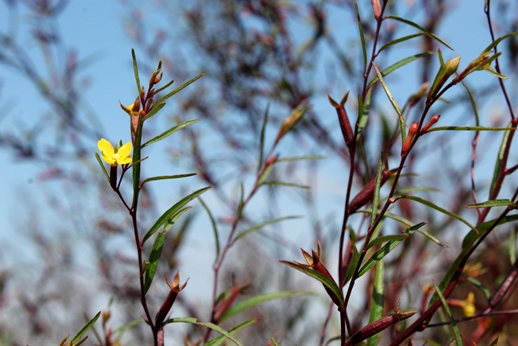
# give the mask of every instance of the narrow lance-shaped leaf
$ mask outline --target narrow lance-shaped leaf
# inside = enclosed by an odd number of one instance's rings
[[[168,320],[164,322],[164,324],[175,323],[186,323],[193,324],[206,327],[211,329],[223,335],[234,343],[239,346],[243,346],[235,337],[225,330],[218,326],[212,323],[206,322],[198,322],[196,318],[190,317],[186,317],[182,318],[178,317],[177,318],[173,318]]]
[[[432,55],[437,53],[435,52],[425,52],[410,56],[399,61],[393,64],[381,71],[381,75],[384,77],[388,75],[393,72],[399,68],[404,66],[420,58],[431,56]],[[379,79],[379,78],[380,77],[376,76],[369,82],[368,86],[369,90],[371,88],[373,84],[380,80]]]
[[[220,251],[220,244],[219,233],[216,221],[212,213],[209,208],[206,204],[201,197],[199,198],[200,202],[207,213],[211,222],[212,227],[215,240],[216,254],[215,258],[217,259],[219,257]]]
[[[162,231],[163,232],[159,232],[156,238],[150,255],[149,262],[145,264],[145,269],[144,286],[145,294],[149,290],[157,269],[160,257],[161,257],[166,232]]]
[[[188,173],[186,174],[182,174],[163,176],[157,176],[148,178],[144,180],[143,181],[141,185],[142,186],[146,183],[153,181],[162,180],[168,180],[175,179],[184,178],[196,175],[196,173]]]
[[[491,183],[490,192],[490,196],[496,195],[495,190],[497,186],[497,183],[500,178],[500,175],[502,171],[502,166],[504,158],[506,145],[510,132],[509,131],[504,132],[502,140],[496,160],[494,167],[493,175]],[[511,122],[508,127],[510,131],[512,127]]]
[[[356,140],[358,141],[360,137],[363,130],[367,124],[369,114],[370,110],[370,106],[372,91],[372,89],[369,89],[365,98],[365,102],[362,101],[360,93],[358,96],[358,109],[359,115],[357,121],[357,128],[358,126]]]
[[[264,144],[265,138],[266,126],[268,122],[269,109],[269,105],[268,105],[265,110],[264,116],[263,117],[263,121],[260,134],[259,145],[259,157],[257,171],[259,172],[261,168],[262,166],[263,168],[264,154]]]
[[[401,108],[398,106],[386,84],[383,77],[374,62],[372,64],[375,70],[385,92],[389,100],[397,114],[401,119],[402,115]]]
[[[161,104],[154,103],[152,107],[149,112],[145,115],[146,120],[151,118],[159,112],[166,104],[167,103],[159,103]]]
[[[170,219],[184,206],[189,202],[208,190],[213,187],[209,186],[198,190],[185,197],[174,205],[161,215],[155,223],[149,230],[144,237],[141,244],[144,244],[146,240],[150,238],[156,231]]]
[[[294,187],[298,188],[307,189],[309,188],[309,186],[300,184],[284,182],[280,181],[266,181],[262,183],[264,184],[262,185],[276,185],[290,187]]]
[[[371,215],[371,221],[370,223],[371,227],[373,226],[377,216],[377,211],[379,207],[380,194],[380,190],[383,183],[384,183],[383,179],[385,175],[383,173],[383,152],[381,152],[378,167],[377,174],[375,182],[375,187],[374,191],[372,207],[373,211]]]
[[[234,335],[239,331],[257,322],[256,318],[251,320],[247,321],[246,321],[231,329],[227,331],[230,335]],[[226,340],[227,339],[225,335],[221,335],[209,341],[208,343],[204,344],[204,346],[219,346],[223,344]]]
[[[377,261],[376,267],[375,276],[372,294],[371,301],[370,299],[371,304],[369,322],[373,322],[378,320],[383,317],[383,308],[384,304],[383,300],[384,292],[384,264],[383,260]],[[381,336],[379,332],[371,337],[367,341],[367,346],[376,346],[378,343]]]
[[[422,204],[440,212],[453,218],[463,223],[469,227],[473,230],[476,230],[474,226],[473,226],[466,220],[458,215],[455,214],[435,204],[428,200],[424,199],[420,197],[407,195],[403,195],[398,198],[401,198],[411,200]]]
[[[364,33],[363,30],[359,9],[357,2],[355,2],[355,8],[359,33],[361,46],[362,50],[363,64],[363,70],[365,73],[367,66],[367,50]]]
[[[467,253],[480,236],[482,236],[489,228],[494,226],[496,219],[494,219],[485,222],[477,226],[476,230],[470,231],[465,237],[462,244],[462,250],[457,257],[452,263],[441,281],[439,288],[442,292],[448,285],[464,259]],[[510,222],[514,222],[518,220],[518,215],[507,215],[500,221],[499,226]],[[430,300],[429,306],[434,304],[437,301],[438,297],[437,293],[435,293]]]
[[[166,138],[174,133],[179,130],[199,121],[201,119],[193,119],[195,120],[190,120],[173,127],[164,132],[157,136],[151,139],[142,145],[142,149],[143,148],[153,143],[157,142]]]
[[[139,76],[138,66],[135,52],[133,48],[132,48],[131,52],[132,54],[132,58],[134,73],[136,83],[137,87],[137,95],[140,95],[141,90],[141,86]]]
[[[100,311],[83,327],[71,341],[71,344],[77,343],[82,336],[93,326],[100,316],[101,315],[101,311]]]
[[[472,204],[467,204],[466,207],[469,208],[488,208],[505,206],[506,207],[516,207],[515,203],[507,199],[495,199],[497,200],[493,200]]]
[[[385,49],[394,45],[410,40],[414,38],[419,37],[424,35],[425,34],[421,32],[421,33],[414,34],[406,36],[401,37],[394,40],[390,41],[379,48],[378,53],[378,54]]]
[[[176,89],[165,95],[156,101],[157,105],[158,104],[165,102],[166,100],[185,88],[196,81],[197,80],[203,77],[206,74],[201,74],[197,76],[186,82],[180,86]]]
[[[98,153],[95,153],[95,156],[104,174],[107,179],[107,180],[110,184],[110,178],[104,165]]]
[[[463,345],[463,342],[455,319],[447,302],[445,298],[438,287],[434,281],[433,283],[434,287],[437,295],[438,295],[447,314],[454,333],[455,338],[457,346],[458,345]]]
[[[268,225],[274,224],[285,220],[301,218],[303,216],[286,216],[288,217],[284,217],[278,218],[263,222],[259,224],[249,228],[247,230],[243,231],[236,235],[233,241],[233,243],[247,235],[264,227]]]
[[[411,26],[419,30],[425,34],[426,35],[434,39],[447,47],[452,50],[453,50],[453,48],[440,38],[436,35],[412,21],[396,16],[392,15],[391,15],[384,17],[384,19],[393,19],[402,22]]]
[[[490,51],[503,40],[510,37],[518,35],[518,32],[511,32],[507,34],[496,39],[489,45],[485,48],[483,52],[488,52]]]
[[[252,308],[263,303],[274,300],[279,299],[298,296],[303,295],[314,295],[310,292],[296,291],[281,291],[283,292],[278,292],[260,295],[249,298],[239,302],[233,305],[220,317],[219,321],[221,322],[242,312]]]
[[[358,276],[359,278],[363,275],[378,262],[391,252],[402,240],[393,240],[388,242],[382,247],[368,260],[365,263],[359,271]],[[417,230],[427,223],[425,222],[421,222],[411,227],[404,231],[405,234],[411,235]]]
[[[143,121],[142,117],[138,116],[138,123],[135,135],[135,142],[133,148],[133,161],[132,165],[133,185],[133,195],[132,208],[134,211],[137,207],[140,189],[140,182],[141,160],[141,145]]]

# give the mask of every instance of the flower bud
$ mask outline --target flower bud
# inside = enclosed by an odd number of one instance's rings
[[[347,99],[349,93],[347,92],[340,104],[336,103],[328,94],[328,98],[332,106],[335,107],[337,114],[342,134],[346,145],[350,148],[353,142],[354,138],[352,129],[347,112],[344,106]]]
[[[438,121],[441,115],[440,114],[436,114],[438,115],[433,116],[430,120],[422,129],[420,133],[423,134],[427,132],[430,127]]]
[[[353,213],[362,207],[373,199],[376,182],[376,176],[357,194],[349,204],[347,210],[349,215]],[[392,174],[389,170],[383,170],[381,177],[380,187],[384,184]]]
[[[401,154],[402,156],[407,154],[410,149],[412,142],[412,141],[418,130],[418,122],[415,122],[410,126],[407,137],[402,147]]]
[[[381,11],[380,0],[371,0],[371,4],[373,9],[375,19],[378,21],[380,20],[381,16]]]

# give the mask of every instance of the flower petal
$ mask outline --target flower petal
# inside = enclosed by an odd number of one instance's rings
[[[129,142],[125,144],[118,150],[119,158],[122,159],[128,158],[130,154],[132,149],[132,145],[131,142]]]

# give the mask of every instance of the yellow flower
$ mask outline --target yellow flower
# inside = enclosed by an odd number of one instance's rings
[[[102,156],[103,160],[112,166],[115,166],[123,164],[127,164],[132,162],[132,157],[131,159],[130,155],[132,149],[132,146],[130,142],[127,143],[118,149],[116,144],[115,148],[110,142],[103,138],[98,141],[98,149],[102,152]]]
[[[469,292],[467,298],[463,301],[460,302],[460,306],[463,310],[464,314],[466,317],[470,317],[474,316],[476,311],[476,307],[474,303],[475,301],[475,297],[473,292]]]

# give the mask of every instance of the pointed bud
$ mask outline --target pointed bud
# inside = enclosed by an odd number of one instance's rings
[[[436,96],[439,91],[446,82],[457,70],[460,63],[461,56],[453,58],[446,62],[439,70],[436,76],[433,84],[428,93],[428,98],[430,99]]]
[[[185,288],[187,282],[180,286],[180,280],[179,273],[176,273],[174,278],[173,283],[170,283],[166,275],[165,279],[170,289],[170,290],[168,295],[162,304],[160,308],[155,317],[155,326],[162,326],[164,321],[173,305],[174,302],[179,293]]]
[[[283,136],[291,130],[302,118],[305,113],[309,110],[309,106],[306,105],[306,100],[303,100],[292,112],[290,116],[285,119],[281,125],[280,129],[275,141],[275,144],[277,144]]]
[[[418,122],[415,122],[410,126],[407,137],[402,147],[401,154],[403,156],[407,154],[410,149],[413,139],[415,136],[418,130]]]
[[[409,103],[409,107],[412,107],[416,105],[422,98],[426,96],[426,94],[429,84],[429,82],[424,82],[420,87],[417,93],[412,95],[410,98]]]
[[[350,345],[356,344],[386,329],[399,321],[404,320],[414,315],[417,311],[410,311],[408,312],[400,312],[389,315],[368,324],[359,330],[355,333],[347,340],[347,344]]]
[[[440,114],[436,114],[438,115],[433,116],[430,120],[422,129],[420,133],[423,134],[427,132],[431,126],[438,122],[439,119],[441,115]]]
[[[376,182],[376,177],[374,177],[353,199],[349,204],[347,210],[349,215],[353,213],[362,207],[373,199]],[[381,177],[381,182],[380,187],[384,184],[392,174],[389,170],[383,170]]]
[[[377,21],[379,21],[381,17],[381,11],[380,0],[371,0],[371,4],[373,9],[374,16]]]
[[[328,98],[332,106],[335,107],[337,114],[342,134],[345,142],[349,149],[353,143],[354,137],[351,125],[348,116],[347,112],[344,106],[350,92],[347,92],[340,104],[336,103],[328,94]]]

